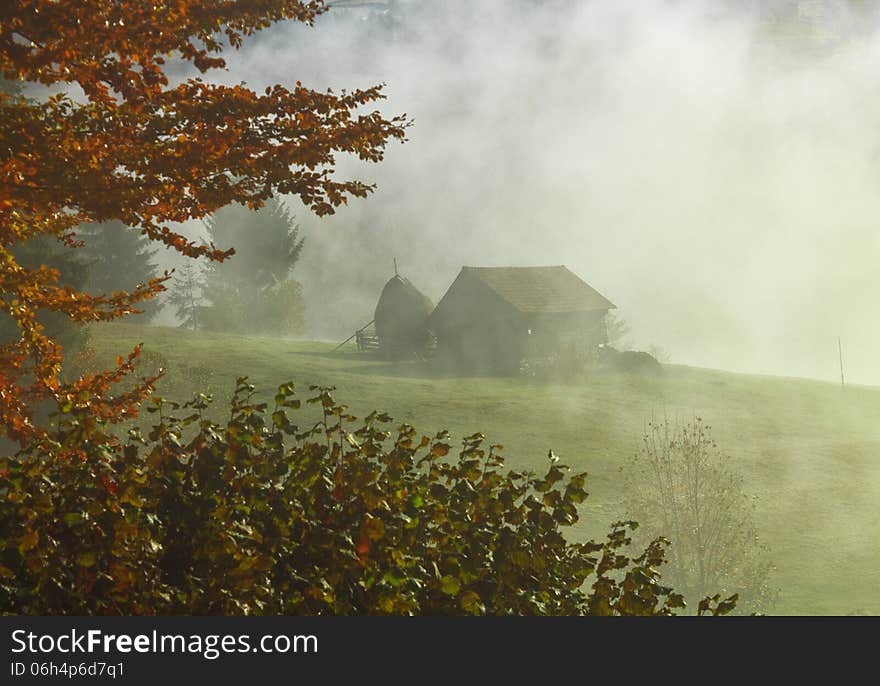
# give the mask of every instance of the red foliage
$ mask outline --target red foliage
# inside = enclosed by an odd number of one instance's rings
[[[258,94],[244,86],[220,86],[195,77],[171,86],[163,68],[169,55],[189,61],[202,72],[226,66],[221,54],[224,42],[236,49],[245,37],[285,18],[308,23],[326,9],[323,0],[152,0],[148,3],[114,0],[22,0],[0,6],[0,71],[5,77],[56,86],[78,85],[86,96],[81,102],[62,92],[39,102],[0,92],[0,307],[17,321],[20,339],[0,346],[0,431],[22,442],[44,433],[33,421],[32,407],[39,401],[88,402],[104,417],[117,418],[133,412],[152,384],[146,379],[136,392],[112,398],[109,387],[132,368],[123,359],[117,369],[66,384],[59,380],[62,357],[58,344],[44,335],[34,316],[40,310],[61,312],[80,322],[111,320],[135,311],[138,303],[161,292],[168,276],[135,286],[131,291],[94,297],[58,285],[56,272],[45,268],[27,269],[15,262],[11,247],[38,234],[49,234],[72,246],[77,242],[72,230],[77,224],[117,219],[189,257],[221,261],[233,253],[189,241],[166,224],[201,218],[232,201],[258,207],[275,193],[295,194],[318,215],[330,214],[350,196],[365,197],[373,187],[357,180],[339,181],[334,178],[336,153],[351,153],[366,161],[379,162],[390,139],[405,139],[406,116],[385,119],[377,112],[360,113],[361,108],[382,99],[381,86],[339,94],[313,91],[298,83],[290,89],[277,85]]]

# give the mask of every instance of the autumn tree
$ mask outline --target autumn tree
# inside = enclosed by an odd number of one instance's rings
[[[222,261],[234,252],[192,242],[174,229],[174,223],[202,218],[232,202],[258,208],[276,193],[294,195],[319,215],[330,214],[350,197],[365,197],[373,186],[358,180],[338,180],[334,171],[337,155],[347,154],[372,163],[381,160],[388,141],[405,139],[406,117],[384,118],[379,112],[362,110],[383,98],[381,86],[338,93],[313,91],[300,83],[270,87],[258,93],[244,85],[225,86],[209,82],[203,75],[225,66],[222,50],[238,49],[247,37],[284,19],[309,24],[327,8],[324,0],[153,0],[148,3],[119,0],[24,0],[0,4],[0,75],[12,81],[32,83],[28,95],[0,92],[0,308],[14,320],[18,336],[0,347],[0,432],[22,442],[46,434],[32,417],[35,404],[46,400],[64,405],[87,403],[95,416],[116,419],[133,413],[155,379],[146,379],[134,390],[113,396],[113,384],[133,369],[134,351],[114,369],[67,383],[61,378],[62,348],[39,323],[39,312],[54,312],[80,322],[111,320],[126,315],[164,289],[165,276],[114,294],[88,294],[59,282],[57,269],[23,264],[15,257],[15,246],[39,236],[77,247],[76,225],[117,220],[188,257]],[[190,65],[201,74],[171,82],[165,72],[167,59]]]
[[[44,235],[39,235],[17,243],[12,247],[11,252],[17,263],[27,269],[49,268],[56,273],[58,283],[64,287],[77,290],[86,289],[90,271],[88,262],[80,251],[64,245]],[[68,351],[78,350],[84,345],[86,337],[86,329],[81,323],[74,321],[63,313],[50,311],[42,311],[38,313],[36,321],[48,337],[56,341]],[[4,311],[0,316],[0,344],[8,344],[19,338],[19,329],[14,318]]]

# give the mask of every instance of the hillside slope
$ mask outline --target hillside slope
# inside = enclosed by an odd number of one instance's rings
[[[100,358],[108,360],[139,342],[172,372],[159,390],[163,396],[181,398],[190,390],[207,390],[227,396],[236,376],[245,375],[269,398],[278,384],[292,379],[305,396],[310,384],[337,386],[336,396],[360,416],[374,409],[383,410],[429,434],[446,427],[458,438],[478,430],[505,447],[504,453],[512,466],[544,468],[550,447],[570,465],[589,471],[589,497],[579,535],[598,535],[621,514],[615,488],[620,467],[635,450],[648,420],[665,416],[684,419],[700,416],[712,427],[714,436],[746,477],[748,488],[757,498],[758,525],[778,569],[772,582],[782,590],[776,612],[787,614],[880,613],[880,441],[880,390],[796,379],[754,376],[672,366],[656,379],[604,374],[563,384],[524,378],[455,378],[439,376],[423,363],[392,364],[351,353],[331,353],[333,344],[230,336],[156,327],[112,324],[93,326],[90,339]]]

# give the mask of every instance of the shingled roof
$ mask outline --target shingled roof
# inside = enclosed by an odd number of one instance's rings
[[[613,309],[617,307],[563,265],[539,267],[462,267],[462,275],[467,274],[480,280],[516,309],[524,313],[555,313],[580,312]]]

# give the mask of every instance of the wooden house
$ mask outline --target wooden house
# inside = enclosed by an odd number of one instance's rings
[[[511,371],[520,367],[524,360],[557,358],[560,363],[590,353],[606,341],[605,315],[616,306],[564,266],[542,267],[464,267],[428,319],[428,325],[437,340],[437,354],[464,367],[498,371]]]

